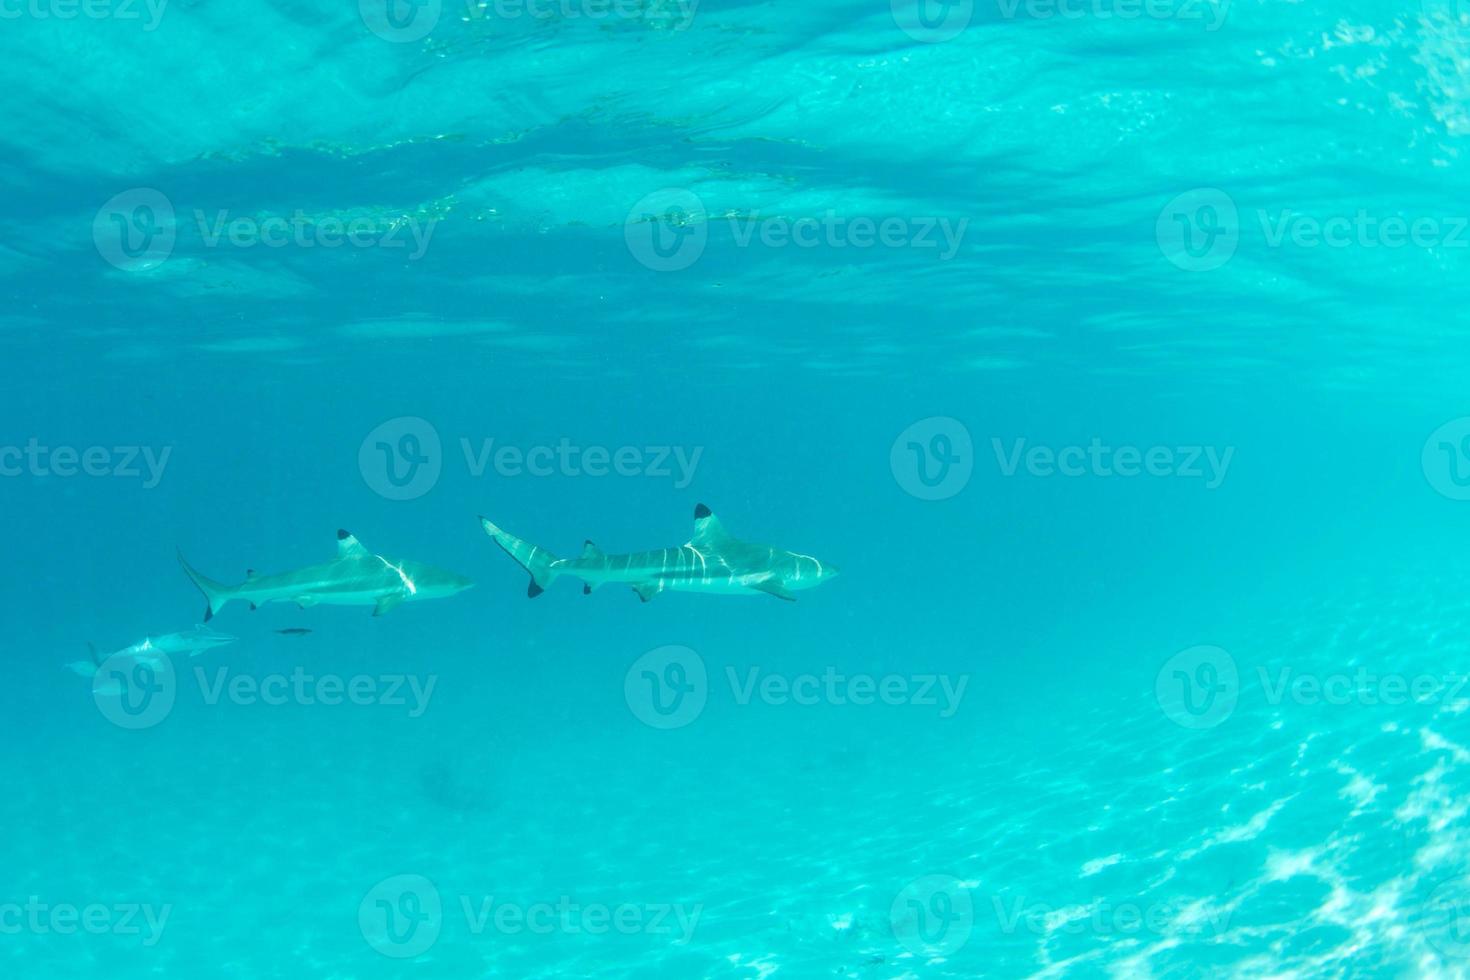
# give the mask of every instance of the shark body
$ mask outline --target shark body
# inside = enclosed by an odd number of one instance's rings
[[[66,664],[69,669],[83,677],[93,678],[104,663],[115,658],[147,663],[155,662],[165,656],[186,653],[192,657],[214,647],[234,642],[237,638],[211,629],[199,624],[194,629],[146,637],[128,646],[106,655],[101,654],[93,644],[87,644],[91,659]]]
[[[578,558],[561,560],[540,547],[513,536],[483,517],[480,522],[488,535],[531,574],[528,596],[535,598],[563,573],[582,580],[587,595],[604,583],[629,584],[645,603],[664,590],[733,595],[766,594],[790,601],[795,599],[794,592],[822,584],[839,573],[835,566],[810,556],[740,540],[729,534],[706,505],[696,507],[694,532],[689,542],[682,546],[635,553],[606,555],[589,540]]]
[[[382,615],[405,602],[451,596],[471,587],[474,583],[457,574],[417,562],[393,559],[370,552],[349,531],[338,531],[338,555],[334,560],[273,576],[249,573],[244,583],[228,587],[198,573],[179,555],[182,567],[207,599],[206,622],[232,599],[249,602],[252,608],[265,603],[280,601],[293,602],[304,608],[319,604],[374,606],[374,615]]]

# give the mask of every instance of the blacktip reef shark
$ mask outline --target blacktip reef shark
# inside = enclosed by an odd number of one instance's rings
[[[580,557],[560,560],[542,548],[509,534],[484,517],[479,518],[486,533],[532,576],[527,595],[536,598],[563,573],[582,580],[585,595],[604,583],[629,584],[645,603],[664,590],[721,594],[765,594],[794,602],[794,592],[822,584],[838,574],[838,568],[813,557],[736,539],[726,531],[708,507],[700,503],[695,510],[694,532],[689,542],[679,547],[627,554],[607,555],[588,540]]]
[[[71,662],[65,666],[83,677],[93,678],[104,663],[114,658],[123,658],[140,662],[155,662],[164,656],[185,653],[192,657],[214,647],[236,642],[237,638],[214,630],[201,624],[189,630],[146,637],[139,641],[105,656],[101,654],[93,644],[88,644],[91,660]]]
[[[205,577],[190,566],[181,553],[178,558],[186,573],[207,599],[206,622],[231,600],[247,601],[252,608],[274,601],[293,602],[304,609],[317,604],[374,606],[374,616],[383,615],[405,602],[447,597],[470,588],[474,583],[462,576],[418,562],[393,559],[370,552],[347,530],[338,530],[338,556],[332,561],[281,574],[259,575],[250,570],[244,583],[229,587]]]

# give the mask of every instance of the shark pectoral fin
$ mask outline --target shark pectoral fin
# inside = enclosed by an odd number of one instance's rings
[[[641,601],[646,603],[662,590],[662,585],[657,582],[647,582],[633,585],[633,589],[638,595]]]
[[[314,596],[308,595],[297,596],[293,601],[302,609],[306,609],[317,604],[318,600]]]
[[[375,604],[373,616],[382,616],[396,608],[406,600],[408,593],[400,591],[380,597]]]
[[[766,593],[787,601],[796,601],[796,597],[775,578],[771,578],[749,585],[752,589]]]
[[[590,595],[594,591],[595,585],[588,583],[584,583],[583,588],[583,595]]]

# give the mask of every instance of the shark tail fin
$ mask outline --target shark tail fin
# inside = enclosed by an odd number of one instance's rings
[[[527,570],[531,577],[531,582],[528,588],[528,596],[534,598],[542,593],[554,581],[558,574],[553,565],[559,560],[546,550],[507,533],[486,518],[480,517],[482,525],[488,535],[508,554]]]
[[[207,601],[207,607],[203,618],[206,623],[232,598],[230,588],[206,577],[190,566],[180,551],[177,557],[183,569],[195,585],[204,595]]]

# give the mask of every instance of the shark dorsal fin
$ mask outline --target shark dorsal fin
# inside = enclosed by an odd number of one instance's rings
[[[338,552],[339,558],[354,558],[369,557],[370,554],[348,530],[339,530],[337,534],[338,540]]]
[[[584,543],[584,548],[580,556],[582,560],[596,559],[604,557],[602,550],[593,542],[589,540]]]
[[[695,511],[694,532],[689,544],[702,551],[717,551],[733,540],[718,519],[703,503],[697,505]]]

